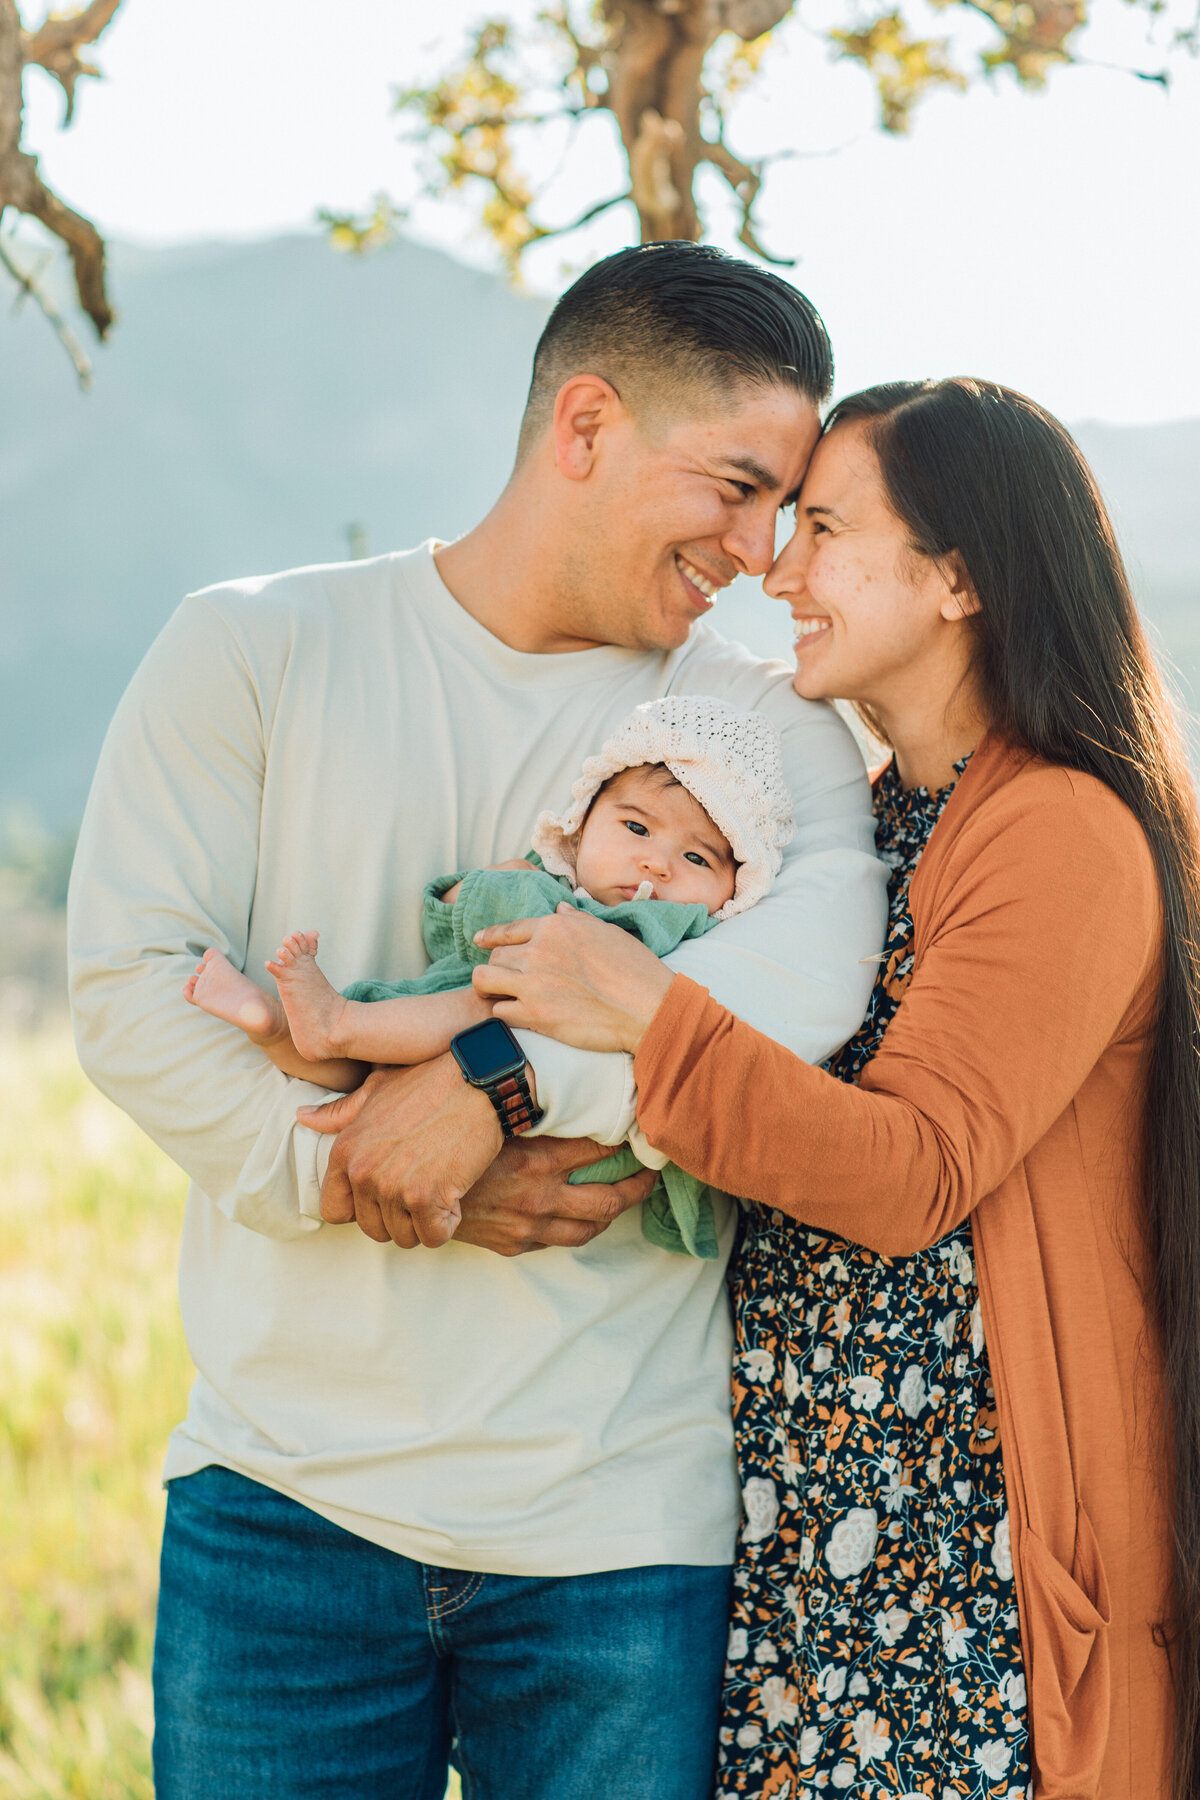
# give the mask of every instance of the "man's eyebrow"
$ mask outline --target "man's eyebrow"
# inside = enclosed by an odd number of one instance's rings
[[[757,485],[768,490],[774,489],[780,486],[780,480],[772,471],[751,455],[726,456],[720,459],[728,466],[739,470],[750,478]]]

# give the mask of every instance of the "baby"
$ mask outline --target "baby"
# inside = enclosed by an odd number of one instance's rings
[[[282,1071],[333,1089],[348,1090],[362,1082],[366,1063],[411,1064],[445,1053],[453,1036],[490,1016],[491,1006],[471,986],[473,967],[488,960],[473,939],[487,925],[552,913],[563,901],[632,932],[660,956],[752,905],[769,889],[794,829],[776,732],[761,714],[741,713],[710,697],[670,696],[638,708],[584,765],[566,813],[540,815],[528,858],[438,878],[423,893],[422,936],[432,963],[421,977],[392,983],[364,981],[339,994],[318,967],[316,931],[291,933],[268,964],[280,997],[269,995],[210,948],[183,990],[188,1001],[242,1029]],[[663,1246],[703,1257],[718,1253],[710,1199],[700,1183],[668,1164],[644,1211],[646,1235]],[[612,1181],[642,1165],[628,1149],[571,1179]]]

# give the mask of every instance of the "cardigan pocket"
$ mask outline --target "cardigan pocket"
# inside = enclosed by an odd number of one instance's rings
[[[1033,1791],[1038,1800],[1096,1800],[1108,1735],[1110,1706],[1110,1658],[1107,1628],[1111,1619],[1109,1590],[1096,1538],[1086,1511],[1078,1502],[1073,1566],[1069,1573],[1028,1526],[1021,1532],[1020,1553],[1026,1611],[1026,1644],[1031,1666],[1027,1671],[1030,1733],[1036,1777]]]

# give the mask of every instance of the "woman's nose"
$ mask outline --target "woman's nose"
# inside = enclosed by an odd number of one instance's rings
[[[763,580],[763,590],[770,597],[790,602],[806,592],[806,576],[812,548],[807,533],[798,527],[782,549]]]

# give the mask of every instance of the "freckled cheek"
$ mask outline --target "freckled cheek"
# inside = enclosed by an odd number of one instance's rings
[[[807,587],[814,602],[829,608],[845,626],[851,626],[864,609],[864,574],[852,562],[831,551],[814,559],[808,572]]]

